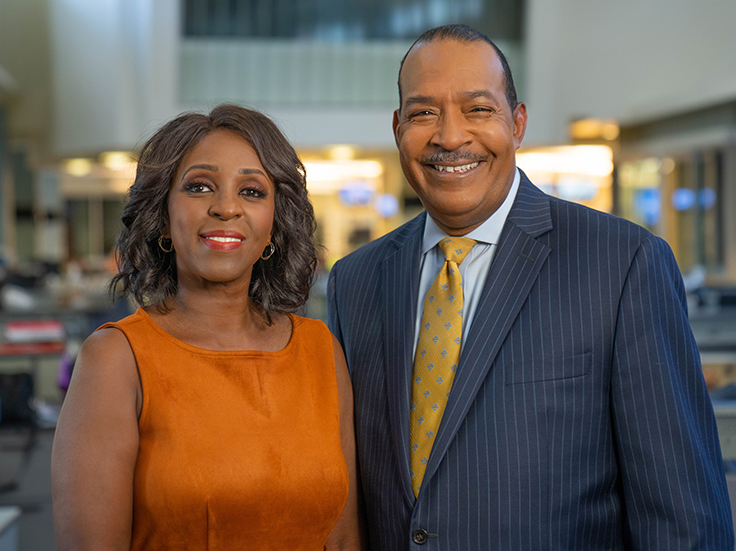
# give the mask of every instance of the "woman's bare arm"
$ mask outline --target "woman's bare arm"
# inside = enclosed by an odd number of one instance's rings
[[[340,407],[340,424],[342,448],[349,472],[349,483],[350,487],[347,502],[339,519],[327,541],[326,547],[327,551],[340,550],[362,550],[363,533],[361,513],[359,505],[360,501],[357,468],[354,427],[352,386],[343,352],[338,340],[333,335],[333,343]]]
[[[59,551],[130,551],[131,537],[134,472],[138,449],[138,422],[142,401],[142,393],[134,355],[125,335],[117,329],[109,328],[95,333],[86,340],[77,358],[69,390],[64,402],[55,435],[52,457],[52,485],[54,521]]]

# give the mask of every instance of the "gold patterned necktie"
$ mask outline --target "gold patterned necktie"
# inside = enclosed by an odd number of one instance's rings
[[[458,267],[477,241],[461,237],[449,237],[441,240],[438,245],[445,255],[446,261],[428,291],[424,303],[418,342],[414,362],[411,398],[410,445],[410,461],[414,495],[418,495],[435,437],[443,415],[459,358],[462,339],[463,298],[462,280]]]

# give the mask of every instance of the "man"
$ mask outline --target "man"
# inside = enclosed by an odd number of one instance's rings
[[[393,129],[404,172],[427,212],[338,262],[329,277],[330,326],[344,347],[354,386],[357,440],[370,543],[373,550],[394,551],[423,548],[457,551],[487,549],[531,550],[554,549],[734,549],[733,529],[714,418],[700,369],[698,352],[689,328],[682,282],[675,260],[665,242],[630,222],[544,195],[515,166],[515,152],[524,137],[527,116],[524,103],[518,103],[507,61],[487,37],[464,25],[429,30],[408,50],[399,75],[400,107],[394,114]]]

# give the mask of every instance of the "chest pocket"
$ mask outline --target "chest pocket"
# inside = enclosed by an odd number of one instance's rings
[[[590,373],[592,362],[592,353],[588,352],[582,354],[559,358],[546,359],[538,361],[506,365],[505,384],[508,385],[561,380],[585,376]]]

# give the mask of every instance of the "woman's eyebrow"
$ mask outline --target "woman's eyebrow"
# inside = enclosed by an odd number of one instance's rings
[[[196,169],[202,169],[210,171],[215,172],[219,171],[219,167],[215,165],[205,164],[198,164],[188,167],[187,169],[182,175],[182,180],[189,171]]]
[[[265,173],[262,171],[258,169],[252,168],[242,168],[238,170],[239,175],[240,174],[248,175],[251,174],[258,174],[267,177]]]

